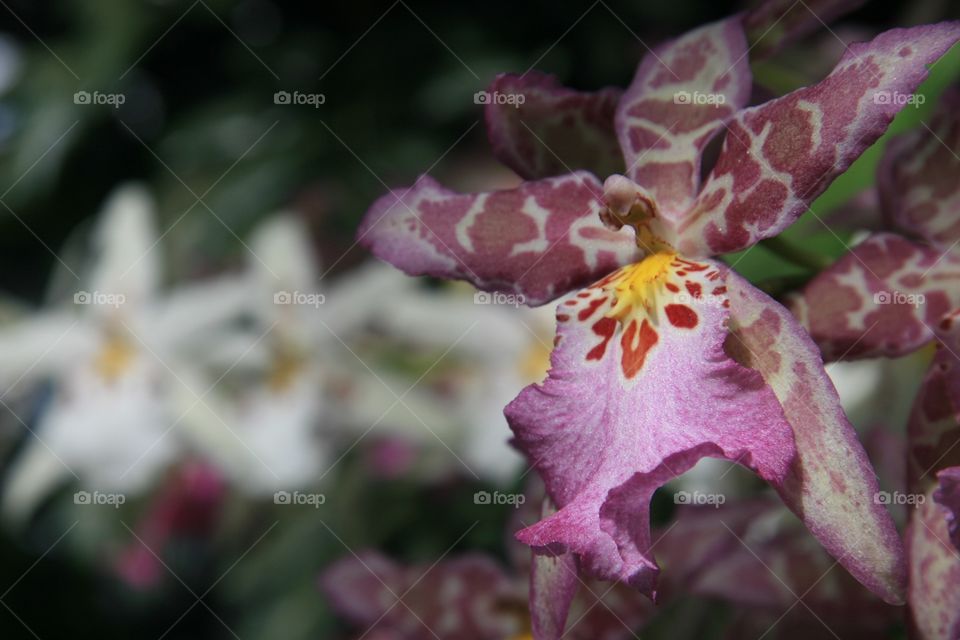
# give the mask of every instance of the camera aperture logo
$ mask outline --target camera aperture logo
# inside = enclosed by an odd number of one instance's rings
[[[674,494],[674,503],[678,505],[711,505],[718,509],[726,500],[725,494],[715,493],[703,493],[699,491],[687,492],[689,491],[679,491]]]
[[[476,492],[473,497],[474,504],[481,505],[511,505],[515,508],[518,508],[525,503],[526,498],[524,494],[520,493],[503,493],[499,491],[490,492],[481,490]]]
[[[105,93],[97,91],[90,92],[83,90],[74,93],[73,98],[74,104],[81,105],[107,105],[117,109],[126,102],[126,96],[122,93]]]
[[[518,308],[526,303],[526,298],[523,294],[517,293],[491,292],[479,291],[474,294],[474,304],[485,305],[504,305],[513,306]]]
[[[327,101],[324,93],[306,93],[298,91],[289,92],[280,90],[274,93],[274,104],[281,105],[307,105],[317,109]]]
[[[74,503],[78,505],[97,505],[95,506],[106,505],[111,506],[117,509],[126,502],[126,496],[121,493],[108,493],[97,491],[91,492],[83,490],[74,493]]]
[[[726,103],[726,96],[721,93],[708,93],[697,91],[692,92],[684,91],[679,91],[673,94],[673,103],[679,105],[708,106],[718,107]]]
[[[502,93],[497,91],[491,92],[483,91],[479,91],[474,94],[474,103],[480,105],[486,105],[490,104],[501,105],[509,105],[518,108],[525,103],[525,95],[521,93]]]
[[[283,490],[279,490],[274,493],[273,500],[275,505],[308,505],[317,509],[326,502],[325,494],[319,493],[307,493],[296,490],[292,492]]]
[[[124,294],[118,293],[109,293],[97,291],[78,291],[73,295],[74,304],[83,305],[110,306],[117,308],[126,303],[126,298]]]
[[[312,293],[296,291],[279,291],[274,293],[274,304],[281,305],[296,305],[311,306],[318,308],[325,303],[325,295],[318,293]]]

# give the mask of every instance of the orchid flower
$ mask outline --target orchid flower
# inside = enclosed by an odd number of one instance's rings
[[[41,312],[0,330],[0,376],[11,389],[34,389],[40,382],[51,381],[54,390],[33,428],[19,420],[30,432],[25,447],[13,461],[4,501],[8,513],[23,516],[56,484],[73,473],[84,488],[135,493],[141,491],[180,453],[182,431],[198,393],[191,389],[189,405],[178,402],[184,383],[179,371],[189,358],[197,364],[195,349],[209,339],[211,331],[238,316],[243,300],[243,286],[227,277],[176,290],[163,297],[159,290],[160,270],[152,200],[140,187],[126,186],[113,193],[96,223],[93,256],[81,288],[73,292],[72,306]]]
[[[828,359],[848,359],[881,356],[895,357],[910,353],[933,340],[935,328],[944,315],[960,306],[960,251],[955,250],[960,237],[960,109],[960,88],[946,92],[930,125],[892,138],[886,150],[877,174],[879,204],[889,230],[874,232],[812,280],[790,305]]]
[[[888,513],[872,500],[877,482],[853,430],[843,414],[814,344],[785,309],[709,256],[745,249],[789,226],[818,194],[883,132],[901,105],[876,96],[911,93],[926,75],[926,68],[960,38],[960,25],[952,23],[887,31],[868,43],[852,45],[826,80],[760,105],[747,107],[751,86],[746,43],[738,17],[701,27],[646,55],[627,91],[575,92],[542,75],[498,76],[490,91],[524,94],[523,106],[489,105],[486,116],[496,154],[529,181],[513,190],[468,195],[451,192],[428,177],[378,200],[367,214],[357,236],[376,255],[409,273],[468,280],[481,289],[522,294],[530,304],[542,304],[568,293],[557,308],[558,333],[548,380],[523,391],[505,410],[517,442],[543,477],[558,513],[517,535],[540,552],[572,552],[588,573],[653,593],[657,568],[649,549],[648,503],[655,489],[708,455],[740,462],[770,483],[832,555],[858,579],[891,603],[903,601],[905,570],[902,547]],[[717,161],[701,185],[701,159],[709,144],[726,131]],[[583,168],[627,169],[602,183]]]

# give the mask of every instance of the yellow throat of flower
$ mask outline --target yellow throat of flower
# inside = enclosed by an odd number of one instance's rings
[[[103,379],[110,383],[114,382],[128,369],[136,354],[136,350],[128,340],[118,335],[109,335],[103,347],[98,354],[94,363],[94,368]]]
[[[649,315],[655,307],[655,301],[669,275],[672,264],[678,256],[672,251],[661,250],[646,257],[641,261],[620,269],[608,285],[608,289],[612,291],[615,302],[607,315],[621,321],[633,310],[644,309]]]

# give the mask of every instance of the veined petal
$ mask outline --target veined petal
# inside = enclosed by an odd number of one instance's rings
[[[791,0],[767,0],[744,15],[744,25],[751,48],[751,55],[755,57],[764,57],[774,53],[790,43],[796,41],[814,31],[822,28],[840,16],[856,9],[867,0],[807,0],[802,3]]]
[[[654,195],[664,216],[676,222],[687,210],[699,187],[701,153],[714,136],[747,102],[750,95],[751,81],[746,42],[739,16],[698,28],[661,46],[645,56],[617,109],[616,128],[627,167],[625,174]]]
[[[734,252],[777,234],[790,225],[826,187],[881,135],[928,72],[926,66],[938,60],[960,37],[960,23],[951,22],[905,29],[888,30],[868,43],[852,44],[830,75],[818,84],[799,89],[783,97],[744,110],[729,124],[721,154],[681,231],[685,238],[679,249],[688,256]]]
[[[934,500],[948,512],[946,516],[951,542],[960,551],[960,465],[942,470],[938,474],[939,487],[934,496]]]
[[[882,356],[896,357],[912,352],[932,339],[932,329],[943,315],[960,304],[960,255],[920,245],[888,232],[872,235],[814,278],[790,304],[792,310],[819,346],[826,360]]]
[[[852,426],[844,415],[835,389],[827,376],[819,353],[815,345],[787,310],[732,272],[727,278],[731,302],[731,335],[727,348],[737,361],[759,372],[776,395],[795,436],[797,457],[785,482],[775,486],[785,503],[795,512],[824,547],[857,579],[889,603],[903,602],[906,576],[902,545],[890,515],[875,498],[879,489],[876,476]]]
[[[960,126],[960,89],[954,89],[942,97],[939,109],[930,125],[920,127],[891,141],[886,150],[877,181],[885,214],[892,224],[912,236],[916,236],[944,249],[951,248],[960,240]]]
[[[723,352],[727,315],[722,266],[681,260],[670,254],[658,254],[624,268],[563,301],[557,310],[558,334],[548,379],[541,385],[528,386],[505,411],[518,445],[538,470],[560,511],[517,534],[520,540],[538,549],[578,554],[581,568],[599,579],[623,581],[651,595],[657,570],[650,550],[649,501],[653,491],[707,455],[739,461],[773,483],[783,480],[794,457],[793,436],[776,399],[759,374],[737,364]]]
[[[383,196],[368,210],[357,239],[377,256],[409,274],[468,280],[480,289],[513,293],[523,297],[517,301],[538,306],[638,258],[634,236],[628,232],[613,232],[602,225],[598,216],[603,206],[601,184],[589,173],[579,172],[525,184],[515,189],[479,194],[459,194],[444,188],[426,175],[412,187]]]
[[[554,76],[531,71],[522,75],[504,74],[498,75],[486,91],[489,99],[485,108],[485,116],[489,139],[496,157],[526,180],[534,180],[584,169],[602,176],[622,172],[624,164],[614,129],[614,113],[622,91],[616,88],[607,88],[594,92],[580,92],[562,86]]]

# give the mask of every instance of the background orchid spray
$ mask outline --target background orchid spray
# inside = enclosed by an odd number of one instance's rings
[[[411,274],[466,279],[483,289],[522,294],[530,304],[542,304],[568,293],[557,309],[558,332],[548,380],[525,390],[505,409],[517,442],[544,479],[558,512],[518,535],[541,552],[574,554],[581,569],[598,578],[624,581],[652,595],[657,571],[649,546],[648,502],[657,487],[706,456],[721,457],[747,465],[773,486],[819,540],[854,576],[889,602],[902,602],[906,577],[901,545],[887,512],[873,500],[877,480],[825,374],[817,348],[785,309],[709,256],[740,250],[787,228],[819,193],[883,132],[903,102],[877,97],[912,93],[932,63],[960,38],[960,25],[950,23],[885,32],[869,43],[851,46],[831,74],[820,83],[748,108],[751,85],[747,44],[738,17],[699,28],[648,53],[626,92],[577,93],[541,75],[498,77],[490,92],[524,94],[524,110],[489,107],[486,115],[495,152],[529,181],[511,191],[458,195],[424,176],[413,187],[384,196],[369,211],[357,237],[377,255]],[[581,165],[560,161],[567,174],[548,178],[557,168],[534,143],[538,127],[562,125]],[[725,135],[717,160],[701,186],[702,157],[720,133]],[[611,132],[622,151],[627,175],[613,175],[603,183],[580,167],[621,170]],[[567,580],[556,599],[567,600],[576,580]],[[545,115],[549,122],[525,126],[526,115]],[[515,135],[521,124],[531,135]]]

